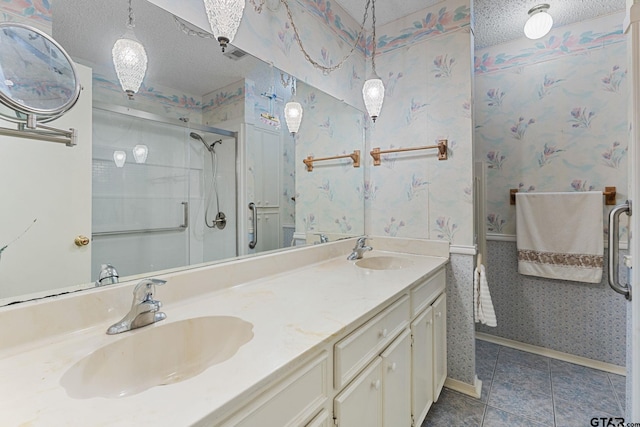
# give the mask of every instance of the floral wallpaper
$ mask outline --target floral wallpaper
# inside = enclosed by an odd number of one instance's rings
[[[362,184],[364,173],[363,161],[367,161],[364,150],[363,121],[364,117],[362,112],[308,85],[299,84],[296,97],[303,107],[303,117],[300,129],[295,138],[295,197],[296,233],[314,232],[348,234],[364,234],[364,201]],[[355,168],[351,159],[340,159],[314,164],[312,173],[307,171],[303,161],[307,156],[320,157],[327,157],[352,153],[355,149],[361,151],[361,167]],[[292,152],[287,152],[288,157]]]
[[[220,123],[236,119],[243,123],[245,116],[245,102],[246,88],[245,90],[246,80],[240,80],[240,81],[216,90],[211,93],[204,96],[202,110],[204,124],[221,128]]]
[[[385,103],[377,122],[371,125],[370,149],[378,146],[382,149],[414,147],[437,144],[437,139],[447,139],[449,144],[449,160],[438,162],[436,149],[383,155],[381,165],[372,167],[364,185],[363,191],[371,233],[392,236],[428,238],[448,241],[456,245],[473,245],[472,170],[472,126],[470,110],[471,87],[471,37],[467,26],[456,31],[391,51],[380,56],[377,69],[386,85]],[[366,161],[372,166],[371,159],[368,155]]]
[[[455,31],[470,25],[471,11],[469,0],[452,0],[437,4],[435,7],[428,8],[402,18],[391,24],[381,28],[381,33],[377,38],[377,49],[379,53],[385,53],[411,45],[430,38]]]
[[[298,79],[350,104],[358,107],[362,106],[361,89],[365,69],[364,62],[364,41],[355,41],[361,25],[353,19],[336,3],[326,0],[298,0],[289,3],[296,26],[300,31],[300,41],[314,61],[325,66],[337,65],[351,50],[356,43],[354,54],[349,57],[341,67],[329,75],[325,75],[306,60],[297,43],[295,32],[288,20],[285,8],[281,5],[274,11],[264,8],[255,7],[248,2],[245,7],[241,24],[232,44],[246,52],[286,72],[294,74]],[[204,29],[210,28],[202,11],[201,0],[150,0],[155,4]]]
[[[613,14],[591,21],[582,22],[569,27],[565,26],[552,31],[544,38],[537,41],[517,41],[485,49],[475,53],[474,66],[476,75],[525,66],[573,55],[603,48],[609,45],[619,43],[624,40],[622,25],[623,16],[619,14]]]
[[[52,26],[52,15],[51,2],[47,0],[0,0],[0,21],[13,21],[32,25],[50,34]]]
[[[522,41],[486,49],[476,53],[476,78],[475,135],[478,146],[478,159],[487,162],[487,207],[486,228],[489,233],[515,235],[515,208],[509,205],[509,189],[516,188],[520,191],[577,191],[604,190],[605,186],[617,186],[617,200],[625,200],[627,189],[627,165],[628,157],[626,44],[622,32],[591,30],[585,33],[585,25],[598,29],[611,27],[612,22],[622,22],[622,15],[618,14],[586,24],[582,23],[559,29],[540,42]],[[598,50],[592,47],[565,52],[562,56],[555,56],[556,48],[548,50],[547,54],[527,55],[539,45],[550,46],[557,42],[558,33],[562,33],[563,40],[570,41],[571,46],[592,45],[594,36],[600,40]],[[487,69],[477,68],[478,58],[524,58],[528,61],[542,61],[515,67],[502,63],[503,68],[491,72]],[[605,217],[611,207],[603,206]]]
[[[123,91],[113,70],[106,69],[106,66],[99,66],[93,65],[93,99],[97,101],[130,107],[175,119],[186,118],[195,123],[202,123],[202,116],[203,110],[202,97],[181,92],[174,89],[155,85],[147,79],[143,83],[131,102]]]

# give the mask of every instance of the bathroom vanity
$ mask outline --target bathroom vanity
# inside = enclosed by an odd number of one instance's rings
[[[379,237],[369,241],[373,249],[360,260],[348,261],[355,238],[154,276],[168,281],[154,296],[161,301],[167,320],[117,335],[106,335],[106,328],[129,310],[134,282],[0,308],[0,375],[3,379],[0,400],[3,425],[77,425],[132,426],[144,425],[165,426],[195,425],[208,426],[419,426],[447,378],[445,266],[448,261],[448,243]]]

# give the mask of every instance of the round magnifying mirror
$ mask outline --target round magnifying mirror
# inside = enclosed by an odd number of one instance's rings
[[[9,121],[21,123],[26,122],[26,115],[35,115],[40,122],[46,122],[59,117],[71,108],[77,102],[81,88],[73,62],[61,46],[45,33],[32,27],[16,23],[0,23],[0,100],[7,108],[0,108],[0,116]]]

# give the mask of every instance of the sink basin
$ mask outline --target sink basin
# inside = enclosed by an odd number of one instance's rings
[[[355,261],[355,265],[362,268],[377,270],[395,270],[409,267],[413,265],[413,261],[405,258],[394,256],[372,256]]]
[[[253,338],[253,325],[237,317],[223,316],[209,316],[189,319],[146,327],[127,333],[126,337],[100,348],[79,361],[68,370],[61,379],[61,383],[70,397],[79,399],[99,397],[116,398],[133,395],[153,387],[175,383],[191,378],[201,373],[211,366],[222,362],[230,358],[245,344]]]

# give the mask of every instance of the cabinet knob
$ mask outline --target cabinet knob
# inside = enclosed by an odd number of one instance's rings
[[[438,312],[436,315],[437,317],[441,317],[442,316],[442,312]]]
[[[376,390],[379,390],[380,388],[381,383],[379,379],[372,381],[371,386],[373,388]]]
[[[383,329],[379,332],[379,336],[383,338],[386,338],[388,334],[388,330],[385,328]]]
[[[427,322],[426,320],[426,325],[431,325],[432,322],[430,318]]]
[[[393,372],[396,371],[397,367],[397,366],[396,362],[394,362],[389,365],[388,369]]]

